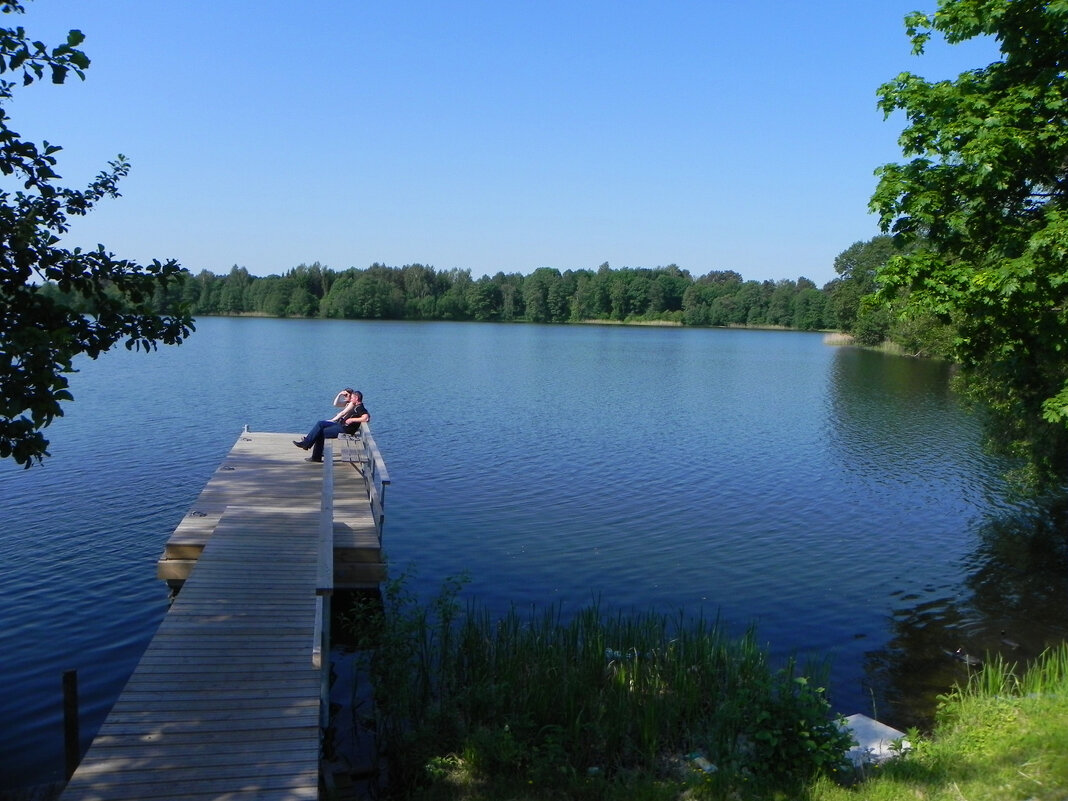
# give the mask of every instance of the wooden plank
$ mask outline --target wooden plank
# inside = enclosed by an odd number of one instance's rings
[[[182,685],[174,687],[166,685],[149,687],[139,686],[125,688],[119,701],[111,709],[143,709],[148,702],[179,704],[184,708],[203,702],[214,704],[219,708],[227,708],[252,702],[264,705],[275,704],[278,699],[306,700],[307,683],[273,681],[252,685],[243,683],[239,685],[221,687],[209,684]]]
[[[250,724],[276,728],[302,727],[300,713],[313,706],[316,716],[319,712],[318,698],[305,698],[299,699],[270,699],[272,703],[249,701],[222,706],[217,699],[211,699],[210,703],[183,702],[176,705],[163,701],[150,705],[117,704],[109,713],[108,721],[117,726],[128,723],[149,722],[158,727],[165,727],[172,731],[177,726],[188,726],[206,730],[230,730]],[[160,698],[167,699],[166,693]]]
[[[198,562],[64,793],[62,799],[128,799],[216,797],[313,798],[317,797],[320,674],[311,668],[308,639],[314,623],[319,511],[313,508],[265,509],[230,506],[218,523]],[[258,747],[219,751],[216,745],[257,742]]]
[[[311,668],[311,634],[316,628],[317,590],[325,602],[339,576],[352,586],[352,572],[385,574],[377,528],[388,473],[367,426],[358,446],[367,465],[350,465],[329,446],[323,467],[306,464],[291,442],[297,435],[244,431],[169,538],[157,568],[159,577],[184,585],[62,797],[79,801],[94,799],[300,799],[317,797],[321,672]],[[371,492],[359,468],[379,483]]]
[[[267,749],[287,748],[297,752],[314,739],[303,729],[277,730],[256,729],[242,733],[241,738],[235,738],[226,732],[198,732],[188,733],[170,732],[165,736],[151,733],[119,734],[115,733],[100,735],[93,741],[93,748],[101,752],[112,749],[107,756],[113,756],[121,749],[137,748],[139,754],[152,755],[163,759],[173,746],[178,753],[197,750],[208,751],[231,748],[237,753],[244,753],[249,750],[257,751]]]
[[[255,764],[256,759],[283,761],[306,758],[308,751],[318,751],[318,745],[309,744],[310,738],[301,733],[299,738],[266,742],[243,737],[238,740],[181,743],[169,742],[164,747],[157,747],[149,743],[140,745],[138,758],[157,760],[157,764],[164,768],[173,763],[188,764],[194,757],[197,764],[222,764],[240,759],[247,764]],[[116,758],[130,758],[124,755],[124,750],[129,748],[129,744],[123,740],[112,739],[97,748],[113,748]]]
[[[194,767],[176,760],[163,762],[163,769],[167,771],[167,781],[174,781],[228,778],[235,776],[232,753],[215,759],[209,754],[201,754]],[[149,766],[149,758],[125,758],[115,757],[86,771],[87,775],[106,777],[113,786],[125,784],[145,783],[144,769]],[[248,754],[248,759],[242,761],[244,776],[254,778],[270,776],[283,777],[292,772],[294,767],[307,758],[307,754],[298,752],[290,760],[281,755],[271,759],[265,759],[255,754]]]
[[[154,781],[142,783],[115,784],[104,781],[93,782],[93,787],[86,799],[117,801],[172,798],[193,801],[200,798],[224,798],[228,801],[244,799],[285,799],[289,800],[314,799],[318,797],[317,778],[304,774],[279,778],[273,777],[240,776],[230,780],[210,780],[166,781],[165,773]],[[68,798],[66,792],[61,798]]]
[[[304,452],[295,449],[290,440],[299,435],[251,432],[240,437],[187,514],[171,534],[157,568],[158,578],[181,583],[191,575],[194,562],[180,560],[196,560],[213,532],[227,506],[259,500],[265,487],[271,487],[273,504],[291,508],[313,508],[319,501],[322,469],[302,462]],[[335,469],[333,498],[335,538],[334,562],[346,560],[352,550],[379,548],[375,519],[380,515],[372,513],[364,478],[357,470],[349,469],[339,476]],[[376,553],[354,557],[359,561],[381,562],[380,550]],[[270,545],[277,547],[279,541],[272,539]],[[285,537],[284,528],[276,534]],[[339,458],[332,465],[344,464]],[[265,539],[262,547],[269,547]]]

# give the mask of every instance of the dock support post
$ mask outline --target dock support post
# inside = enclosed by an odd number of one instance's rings
[[[64,741],[65,749],[65,775],[68,782],[73,775],[80,761],[79,713],[77,670],[71,669],[63,672]]]

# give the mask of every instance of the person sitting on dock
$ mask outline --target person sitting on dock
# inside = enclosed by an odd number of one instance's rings
[[[296,446],[305,450],[312,449],[312,454],[305,461],[322,463],[325,438],[336,438],[342,433],[351,435],[357,433],[362,423],[370,421],[370,414],[364,406],[362,392],[347,388],[339,393],[334,402],[335,405],[344,405],[343,410],[329,420],[319,420],[304,439],[292,441]]]

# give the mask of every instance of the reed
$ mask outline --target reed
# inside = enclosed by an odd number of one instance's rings
[[[1047,649],[1028,669],[1019,682],[1020,692],[1025,695],[1035,695],[1051,693],[1068,694],[1068,644],[1062,644],[1058,647]]]
[[[835,346],[845,346],[852,345],[856,342],[854,338],[851,334],[840,332],[829,332],[824,335],[823,340],[823,344]]]
[[[366,668],[374,684],[380,737],[385,745],[391,785],[405,794],[463,772],[472,780],[565,793],[570,797],[606,797],[604,787],[644,781],[684,784],[700,781],[724,787],[762,784],[795,787],[815,773],[839,769],[849,738],[838,729],[822,689],[790,664],[776,670],[750,630],[742,637],[729,637],[720,622],[654,613],[605,615],[596,603],[565,619],[559,606],[495,617],[472,603],[462,608],[457,600],[462,581],[452,581],[430,604],[418,604],[400,581],[388,585],[384,609],[360,609],[348,619],[349,627],[370,637]],[[714,773],[688,769],[686,755],[701,754],[717,767]]]
[[[988,654],[981,667],[970,675],[968,682],[941,697],[941,707],[948,714],[961,706],[975,701],[984,702],[992,699],[1031,696],[1068,694],[1068,643],[1063,643],[1055,647],[1048,648],[1024,669],[1016,663],[1006,662],[1000,654]]]

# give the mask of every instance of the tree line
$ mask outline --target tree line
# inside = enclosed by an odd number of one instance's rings
[[[822,289],[809,279],[745,280],[734,270],[718,270],[696,277],[678,266],[612,269],[606,262],[596,270],[541,268],[527,275],[500,272],[474,279],[469,270],[439,270],[419,264],[391,267],[376,263],[365,269],[350,268],[339,272],[317,263],[295,267],[281,275],[255,276],[237,265],[223,276],[204,270],[158,290],[155,301],[161,312],[185,307],[194,315],[254,315],[351,319],[452,320],[558,323],[597,321],[616,322],[663,322],[692,326],[750,326],[777,327],[810,331],[841,328],[841,319],[856,315],[842,298],[836,298],[843,280],[838,279]]]
[[[740,325],[843,330],[864,346],[891,340],[910,354],[951,357],[960,367],[958,386],[982,411],[991,446],[1022,461],[1030,488],[1064,490],[1068,484],[1068,132],[1068,4],[1020,0],[939,0],[935,13],[912,12],[904,22],[916,55],[935,34],[952,44],[985,35],[998,43],[1000,59],[947,81],[930,82],[906,71],[878,89],[879,106],[887,116],[901,112],[908,122],[899,140],[904,160],[877,168],[878,183],[869,205],[885,235],[849,247],[834,262],[838,277],[820,289],[810,281],[746,281],[733,271],[713,271],[696,278],[674,265],[652,269],[542,270],[473,279],[469,272],[414,265],[334,271],[316,264],[259,279],[238,266],[222,277],[204,270],[194,277],[173,262],[142,265],[115,258],[105,250],[68,250],[60,245],[70,217],[84,215],[102,199],[118,196],[116,185],[130,167],[120,154],[84,191],[58,185],[56,144],[26,142],[8,127],[7,109],[16,87],[83,76],[90,60],[79,48],[85,36],[75,29],[54,49],[28,38],[23,28],[0,28],[0,77],[0,103],[0,171],[14,181],[0,192],[0,456],[28,465],[48,454],[42,432],[71,398],[65,376],[76,354],[98,355],[121,341],[130,349],[180,343],[192,331],[194,314],[258,314],[301,317],[555,322],[602,321],[665,321],[686,325]],[[0,0],[0,12],[23,14],[19,0]]]
[[[391,267],[376,263],[365,269],[334,270],[321,264],[301,265],[280,275],[256,276],[236,265],[224,276],[205,270],[196,275],[186,272],[166,285],[157,286],[151,306],[160,314],[219,315],[351,319],[491,321],[547,323],[606,322],[659,322],[689,326],[742,326],[844,332],[864,347],[890,344],[909,355],[952,359],[953,328],[930,315],[902,317],[874,299],[880,286],[878,275],[893,257],[909,251],[891,236],[881,235],[851,245],[836,257],[833,264],[837,277],[820,288],[810,279],[746,280],[734,270],[714,270],[696,278],[678,266],[612,269],[606,262],[596,270],[541,268],[528,275],[504,273],[473,279],[469,270],[438,271],[422,264]],[[94,299],[62,292],[55,283],[45,283],[38,291],[83,314],[96,314]]]

